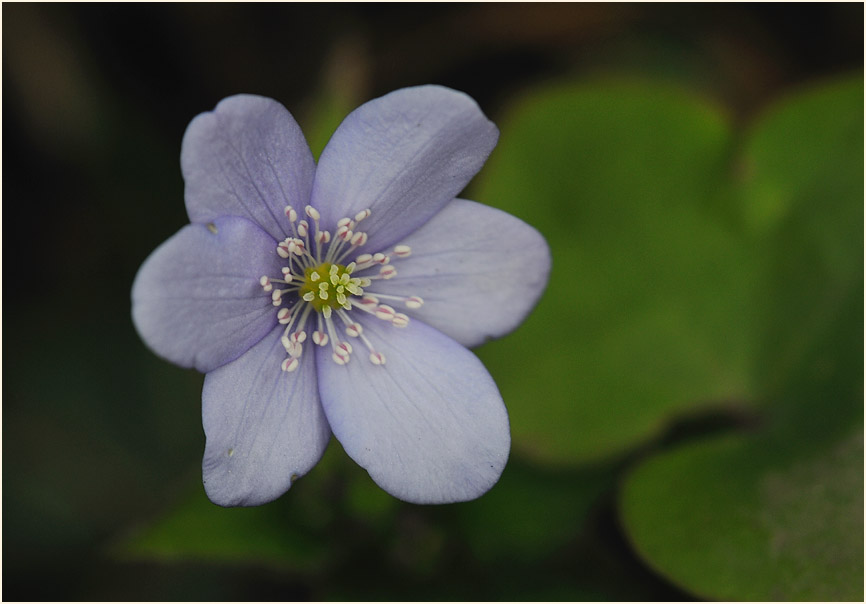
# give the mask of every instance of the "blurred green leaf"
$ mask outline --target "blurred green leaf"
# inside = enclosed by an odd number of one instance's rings
[[[761,432],[683,447],[654,458],[639,466],[626,483],[622,495],[622,519],[637,550],[661,573],[683,587],[706,598],[728,600],[863,600],[863,179],[863,84],[859,78],[805,92],[772,111],[759,123],[746,145],[746,170],[743,187],[747,219],[768,260],[756,303],[760,308],[762,329],[755,334],[761,345],[755,369],[756,394],[766,401],[766,422]]]
[[[344,484],[351,485],[362,477],[362,470],[345,472],[349,464],[341,447],[332,441],[314,472],[306,475],[294,483],[288,495],[266,505],[250,508],[222,508],[210,502],[202,489],[148,524],[142,525],[121,538],[112,549],[119,557],[143,560],[190,560],[216,562],[239,562],[304,572],[314,571],[327,561],[332,553],[327,536],[340,520],[342,503],[341,490]]]
[[[785,463],[767,450],[778,443],[744,438],[726,438],[684,447],[646,463],[631,476],[622,496],[622,517],[636,549],[656,570],[680,586],[701,597],[714,600],[755,601],[855,601],[863,599],[863,436],[861,431],[847,436],[830,448],[812,452],[810,457]]]
[[[676,88],[638,83],[553,88],[530,95],[503,119],[501,142],[485,169],[477,197],[525,219],[544,234],[552,248],[553,268],[548,291],[523,328],[503,341],[488,344],[478,352],[496,378],[509,407],[515,448],[542,462],[575,463],[612,456],[656,434],[671,416],[697,406],[744,400],[750,390],[749,373],[754,348],[751,304],[758,270],[731,195],[727,170],[733,134],[717,108]]]
[[[224,509],[213,504],[201,493],[197,493],[152,526],[143,528],[131,536],[115,551],[123,558],[169,561],[190,560],[230,563],[253,563],[290,568],[294,570],[309,570],[321,564],[325,556],[325,544],[287,519],[283,507],[276,503],[261,507]]]
[[[741,185],[744,213],[764,262],[757,299],[759,332],[755,334],[760,343],[753,376],[761,396],[770,397],[781,389],[813,343],[837,316],[839,307],[862,286],[863,264],[863,80],[858,77],[803,91],[799,96],[777,105],[759,121],[746,142],[740,166],[743,171]]]
[[[660,573],[690,592],[708,599],[745,601],[778,600],[852,601],[863,600],[863,525],[862,295],[852,295],[830,331],[813,348],[769,418],[778,421],[759,434],[721,438],[679,448],[653,458],[638,467],[625,483],[621,498],[621,519],[637,551]],[[787,408],[797,409],[793,422],[781,412]]]
[[[526,562],[541,559],[579,537],[589,510],[597,503],[600,495],[614,485],[615,473],[608,467],[598,467],[576,471],[554,471],[529,465],[517,459],[512,459],[495,488],[480,499],[459,506],[459,517],[463,532],[475,556],[484,561],[499,560]]]

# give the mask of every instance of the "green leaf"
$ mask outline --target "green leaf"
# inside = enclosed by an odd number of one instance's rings
[[[311,534],[286,519],[284,506],[278,503],[256,508],[221,508],[208,501],[204,494],[200,492],[181,504],[152,526],[142,527],[114,550],[122,558],[166,561],[193,560],[210,562],[260,564],[296,570],[309,570],[322,564],[326,547]]]
[[[210,502],[201,487],[193,495],[177,504],[160,517],[138,527],[118,539],[111,547],[113,554],[126,559],[170,561],[180,560],[257,565],[302,572],[314,571],[326,563],[332,551],[327,537],[342,513],[333,492],[344,479],[347,462],[341,447],[333,441],[315,470],[298,480],[286,496],[263,506],[248,508],[222,508]],[[348,482],[356,481],[358,472],[351,472]]]
[[[544,233],[552,249],[553,268],[549,286],[540,304],[522,328],[504,340],[487,344],[478,352],[496,379],[511,413],[514,447],[541,462],[580,463],[616,455],[659,432],[671,417],[686,410],[723,401],[743,401],[751,388],[749,376],[754,347],[751,304],[757,269],[728,180],[727,169],[733,134],[726,120],[715,107],[676,88],[636,83],[555,88],[532,94],[511,110],[502,122],[501,142],[484,171],[476,197],[521,217]]]
[[[744,213],[765,264],[756,301],[760,331],[756,335],[760,345],[753,376],[761,395],[771,396],[780,390],[815,340],[837,316],[840,305],[861,286],[863,267],[863,83],[860,77],[805,91],[798,97],[778,105],[759,122],[746,143],[741,164],[743,173],[742,194]]]
[[[745,146],[747,170],[742,184],[748,225],[767,257],[757,299],[761,329],[754,335],[761,343],[754,370],[756,393],[766,401],[764,426],[757,432],[686,446],[652,458],[639,466],[625,483],[621,499],[621,516],[635,548],[656,570],[685,589],[706,598],[725,600],[863,600],[863,179],[863,80],[857,78],[806,92],[776,108],[759,123]]]
[[[577,539],[581,532],[588,512],[603,492],[613,486],[615,474],[608,466],[565,471],[534,467],[516,459],[511,459],[495,488],[478,500],[458,506],[459,523],[470,547],[477,558],[484,561],[526,562],[542,559],[564,545]]]
[[[863,434],[861,430],[843,438],[831,448],[815,451],[806,458],[785,462],[767,450],[778,443],[742,438],[727,438],[681,448],[644,464],[630,478],[622,495],[622,518],[636,550],[661,574],[681,587],[706,599],[745,601],[813,600],[818,601],[855,601],[863,599]]]

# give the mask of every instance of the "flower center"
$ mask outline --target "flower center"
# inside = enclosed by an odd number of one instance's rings
[[[390,260],[406,258],[412,253],[408,245],[397,245],[391,253],[361,254],[347,264],[342,263],[367,241],[367,234],[357,230],[357,225],[371,214],[370,210],[364,210],[355,215],[354,219],[344,218],[338,221],[333,240],[329,231],[320,229],[318,211],[308,205],[304,211],[313,224],[304,219],[298,220],[298,213],[289,205],[284,209],[294,235],[278,243],[275,253],[286,261],[281,278],[262,276],[259,281],[264,291],[270,294],[274,306],[278,307],[277,318],[279,323],[286,326],[281,340],[287,355],[280,365],[287,373],[297,369],[307,336],[306,327],[308,321],[315,323],[312,340],[316,346],[332,346],[332,358],[339,366],[348,363],[354,350],[352,344],[341,336],[359,339],[369,352],[369,360],[375,365],[383,365],[386,357],[375,349],[354,316],[359,310],[396,327],[406,327],[410,317],[381,302],[382,299],[405,305],[409,309],[419,308],[424,301],[416,296],[400,296],[371,292],[369,288],[374,281],[392,279],[397,273]],[[285,286],[275,290],[275,283]]]
[[[315,311],[322,312],[324,307],[328,306],[333,310],[341,307],[351,311],[351,306],[348,302],[348,295],[359,296],[363,294],[362,279],[357,277],[352,278],[351,274],[356,266],[354,262],[348,267],[342,265],[325,262],[316,267],[308,266],[304,271],[305,276],[303,285],[299,288],[299,294],[302,299],[310,303]]]

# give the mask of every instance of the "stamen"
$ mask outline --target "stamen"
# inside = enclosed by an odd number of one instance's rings
[[[336,232],[335,236],[339,238],[345,242],[350,240],[353,235],[353,231],[347,226],[349,225],[345,225],[338,228]]]
[[[386,280],[393,278],[397,273],[396,269],[393,266],[387,265],[381,268],[379,272],[379,277]]]
[[[423,299],[417,296],[403,296],[384,294],[377,292],[370,292],[362,299],[361,304],[366,300],[375,301],[376,305],[380,299],[385,299],[403,302],[407,308],[414,309],[420,308],[424,303]]]
[[[343,261],[358,248],[367,244],[369,239],[366,232],[358,230],[358,224],[372,215],[369,209],[358,211],[353,218],[341,217],[333,231],[321,230],[319,222],[322,215],[310,205],[304,207],[306,218],[299,220],[299,214],[292,206],[287,205],[283,210],[293,234],[277,244],[276,254],[288,262],[281,269],[281,278],[264,275],[258,279],[264,292],[271,294],[272,305],[277,306],[277,323],[285,326],[281,340],[287,356],[281,361],[281,370],[288,372],[296,371],[308,335],[304,327],[311,312],[315,310],[316,328],[311,331],[312,344],[322,347],[331,344],[333,361],[341,366],[349,362],[353,353],[352,343],[340,337],[338,325],[347,338],[361,341],[368,350],[370,364],[385,365],[385,355],[374,349],[362,326],[350,313],[355,309],[374,316],[397,327],[406,327],[410,321],[408,315],[396,311],[392,306],[380,303],[380,299],[400,302],[408,309],[418,309],[424,304],[419,296],[403,296],[364,291],[374,280],[395,278],[397,271],[391,264],[391,256],[383,252],[361,254],[344,266]],[[403,244],[394,247],[391,253],[395,259],[407,258],[411,253],[410,246]],[[371,275],[363,272],[378,267]],[[281,290],[274,287],[277,283],[285,285]],[[314,257],[311,242],[316,248]]]
[[[388,321],[392,321],[396,313],[394,309],[387,305],[380,305],[375,312],[376,317],[383,320]]]

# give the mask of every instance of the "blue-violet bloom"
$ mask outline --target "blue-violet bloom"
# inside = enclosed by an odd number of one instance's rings
[[[141,266],[132,288],[132,316],[142,338],[153,351],[171,362],[207,373],[203,384],[204,486],[211,501],[222,506],[257,505],[276,499],[319,461],[332,435],[386,492],[411,503],[444,503],[474,499],[495,485],[506,463],[510,446],[509,419],[496,385],[480,361],[467,348],[512,331],[534,306],[547,283],[550,265],[549,249],[538,231],[504,212],[456,197],[483,164],[498,140],[498,131],[469,96],[437,85],[400,89],[360,106],[340,124],[317,163],[291,113],[275,100],[251,95],[232,96],[192,120],[182,142],[181,163],[189,224],[157,248]],[[514,351],[514,371],[520,371],[522,351]]]

